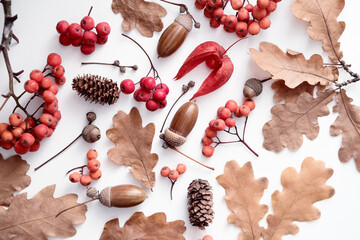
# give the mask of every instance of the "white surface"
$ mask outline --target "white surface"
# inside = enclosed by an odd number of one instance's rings
[[[158,133],[169,107],[152,113],[146,110],[144,104],[135,102],[132,97],[121,94],[119,101],[111,106],[103,106],[87,103],[71,89],[72,78],[79,74],[87,73],[98,74],[119,82],[127,77],[137,81],[147,73],[149,64],[145,56],[135,44],[121,36],[121,14],[113,14],[110,1],[81,0],[47,1],[34,0],[32,1],[13,1],[13,13],[19,15],[13,29],[20,40],[20,44],[12,44],[10,54],[13,71],[24,69],[25,73],[20,78],[24,82],[32,69],[43,68],[49,53],[56,52],[62,56],[66,72],[67,84],[60,88],[58,96],[62,118],[52,137],[43,141],[40,151],[23,156],[31,166],[28,173],[32,180],[31,185],[22,192],[28,192],[29,199],[47,185],[56,184],[55,197],[70,193],[77,193],[81,202],[87,200],[84,187],[79,184],[71,184],[65,174],[68,169],[85,164],[86,151],[91,148],[98,149],[103,177],[92,185],[99,189],[120,184],[134,184],[140,186],[126,167],[116,165],[107,158],[106,151],[114,145],[105,135],[106,130],[112,127],[112,117],[119,109],[128,112],[135,106],[140,110],[144,125],[153,122],[156,126],[156,134],[154,138],[152,151],[159,155],[159,161],[154,170],[156,174],[156,186],[153,192],[146,190],[148,197],[143,204],[129,209],[107,208],[96,202],[89,203],[86,222],[76,226],[77,234],[69,239],[99,239],[105,223],[114,218],[119,218],[121,227],[135,211],[142,211],[148,216],[157,212],[165,212],[169,221],[184,220],[187,229],[184,235],[187,240],[195,240],[207,234],[211,234],[216,240],[236,239],[240,229],[228,224],[226,219],[230,212],[223,199],[224,189],[216,183],[215,177],[223,173],[225,162],[234,159],[242,165],[247,161],[251,161],[257,178],[265,176],[269,179],[269,185],[261,202],[271,206],[270,195],[277,189],[281,190],[280,175],[285,168],[292,166],[299,170],[302,160],[308,156],[325,161],[327,167],[334,168],[334,175],[327,183],[335,187],[336,193],[333,198],[315,204],[321,211],[322,215],[320,219],[312,222],[296,223],[301,230],[296,236],[286,236],[282,239],[333,239],[359,239],[360,231],[359,224],[360,174],[356,170],[353,160],[346,164],[340,163],[337,153],[341,143],[341,137],[330,137],[328,128],[337,116],[333,114],[319,119],[320,133],[316,140],[312,141],[305,138],[300,150],[293,152],[286,149],[278,154],[262,149],[262,126],[271,118],[270,109],[273,105],[271,83],[264,84],[264,93],[255,99],[257,106],[250,116],[246,135],[248,143],[261,155],[258,159],[240,144],[221,146],[217,148],[213,157],[208,159],[202,156],[200,140],[209,121],[215,117],[217,108],[225,103],[228,99],[243,100],[242,89],[244,83],[249,77],[267,78],[267,74],[258,68],[248,55],[248,48],[258,48],[260,41],[268,41],[277,44],[282,50],[291,49],[304,53],[307,58],[316,53],[321,54],[326,62],[330,62],[321,47],[321,43],[310,39],[306,32],[308,24],[295,18],[291,13],[289,7],[293,1],[283,1],[278,4],[278,9],[270,17],[272,24],[269,29],[234,46],[228,53],[235,66],[234,73],[228,83],[214,93],[196,99],[200,109],[198,121],[186,144],[182,146],[181,150],[199,160],[216,168],[214,172],[200,166],[172,151],[162,149]],[[172,79],[187,56],[199,44],[208,40],[218,41],[225,48],[238,39],[235,35],[226,33],[221,29],[213,29],[209,27],[209,20],[204,17],[202,12],[195,9],[192,1],[185,1],[197,20],[202,24],[201,30],[194,30],[190,33],[183,46],[173,55],[164,59],[157,59],[156,46],[160,33],[155,33],[153,38],[145,38],[135,29],[128,34],[142,44],[152,58],[163,80],[171,88],[167,103],[172,104],[181,92],[181,86],[194,79],[197,88],[211,71],[203,64],[175,83]],[[57,21],[64,19],[71,23],[80,21],[87,13],[90,6],[94,6],[92,16],[96,23],[106,21],[110,23],[112,30],[108,43],[103,46],[98,46],[95,52],[88,56],[83,56],[78,48],[60,46],[55,28]],[[189,225],[186,203],[187,186],[195,178],[208,179],[214,189],[214,202],[215,218],[213,224],[203,232]],[[352,69],[356,72],[360,72],[358,40],[360,36],[357,17],[360,6],[359,1],[347,1],[345,8],[338,19],[346,21],[347,26],[341,38],[341,46],[346,62],[352,64]],[[92,145],[80,140],[60,156],[36,173],[34,168],[60,150],[76,137],[86,124],[85,113],[92,110],[99,116],[95,123],[103,131],[101,140]],[[175,185],[173,202],[169,199],[170,181],[159,174],[161,168],[166,165],[174,169],[178,163],[186,164],[188,169]],[[81,61],[96,61],[111,62],[117,58],[124,64],[138,64],[139,70],[121,74],[117,68],[109,66],[80,66]],[[162,4],[168,10],[168,14],[162,19],[166,28],[178,14],[178,7]],[[7,76],[2,56],[0,62],[0,85],[1,93],[7,93]],[[14,105],[10,100],[5,109],[0,112],[0,120],[5,122]],[[360,83],[347,88],[349,96],[356,98],[360,89]],[[175,110],[197,90],[193,89],[180,101]],[[1,149],[1,153],[6,157],[11,156],[15,152]],[[16,92],[21,93],[23,84],[16,84]],[[0,16],[0,26],[4,25],[2,10]],[[353,101],[360,106],[360,98]],[[266,227],[266,221],[262,220],[261,225]],[[242,126],[242,122],[238,120],[238,126]]]

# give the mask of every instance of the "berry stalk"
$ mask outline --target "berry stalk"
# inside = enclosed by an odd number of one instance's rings
[[[177,152],[191,160],[205,167],[214,171],[214,168],[206,165],[200,162],[193,158],[192,158],[179,150],[175,147],[171,146],[169,146],[169,148]]]

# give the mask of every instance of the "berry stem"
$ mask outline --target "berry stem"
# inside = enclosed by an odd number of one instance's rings
[[[188,7],[184,4],[171,2],[166,0],[160,0],[160,1],[180,7],[180,12],[186,11],[186,12],[192,19],[194,23],[195,28],[200,28],[200,24],[201,23],[197,22],[188,9]]]
[[[245,133],[248,119],[248,115],[245,120],[243,131],[243,136],[242,140],[245,141]]]
[[[91,199],[82,203],[78,204],[68,208],[61,211],[57,214],[55,215],[55,219],[56,218],[62,214],[63,213],[74,208],[81,206],[86,205],[86,204],[91,202],[97,200],[96,197],[95,199]]]
[[[125,34],[121,34],[125,37],[131,40],[144,52],[148,59],[150,63],[151,67],[147,75],[145,76],[148,76],[149,75],[152,70],[153,72],[155,81],[157,79],[159,79],[161,83],[162,82],[157,70],[156,69],[154,66],[152,61],[150,57],[143,47],[136,41],[132,38],[129,36]]]
[[[173,199],[173,194],[172,196],[173,188],[177,180],[172,181],[174,180],[172,180],[168,177],[171,182],[172,186],[171,184],[170,193],[170,197],[172,201]]]
[[[88,165],[84,165],[82,166],[76,167],[68,171],[65,175],[66,175],[73,171],[77,169],[81,169],[80,173],[81,172],[82,173],[84,168]]]
[[[49,162],[55,158],[63,152],[68,148],[77,140],[83,135],[81,134],[79,134],[75,139],[62,150],[49,159],[47,160],[43,163],[34,169],[36,171],[38,170]]]
[[[226,54],[229,49],[230,49],[236,44],[240,41],[244,39],[247,39],[249,37],[247,36],[242,38],[241,38],[236,41],[228,47],[225,51],[225,53],[224,51],[221,55],[220,53],[220,57]]]
[[[270,77],[265,79],[264,79],[259,82],[263,83],[266,82],[272,79],[272,77]]]
[[[179,150],[175,147],[171,146],[169,146],[169,148],[177,152],[193,161],[205,167],[214,171],[214,168],[206,165],[190,157]]]
[[[91,12],[93,8],[93,7],[92,5],[89,11],[87,16],[90,16]]]

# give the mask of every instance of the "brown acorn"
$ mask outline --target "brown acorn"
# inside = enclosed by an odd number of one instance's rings
[[[262,93],[263,87],[261,80],[255,78],[251,78],[247,80],[243,89],[243,94],[245,97],[250,99],[259,95]]]
[[[160,38],[157,47],[158,56],[161,57],[166,57],[171,55],[172,54],[181,46],[185,39],[188,33],[191,31],[192,27],[192,19],[190,15],[188,14],[184,14],[179,16],[178,16],[170,26],[165,29]]]
[[[83,128],[82,135],[83,139],[87,142],[92,143],[98,141],[101,137],[100,129],[96,126],[91,124]]]
[[[165,130],[165,140],[170,146],[177,147],[182,145],[186,142],[186,138],[193,128],[197,120],[198,116],[198,107],[196,103],[191,101],[182,105],[175,114],[169,128]]]
[[[136,206],[144,201],[146,197],[146,193],[142,188],[132,185],[116,185],[118,186],[108,187],[104,189],[99,193],[96,188],[90,187],[87,191],[87,196],[94,199],[98,199],[104,206],[111,207],[124,208]]]

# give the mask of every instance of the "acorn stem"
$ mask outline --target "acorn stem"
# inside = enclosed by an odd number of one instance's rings
[[[262,83],[266,82],[272,79],[272,77],[267,78],[259,81]]]
[[[55,158],[63,152],[68,148],[77,140],[83,135],[81,134],[79,134],[74,140],[63,149],[59,152],[49,159],[47,160],[43,163],[34,169],[34,171],[36,171],[42,167]]]
[[[185,154],[179,150],[175,147],[171,146],[169,146],[169,148],[177,152],[193,161],[205,167],[214,171],[214,168],[206,165],[196,160]]]
[[[84,205],[86,205],[86,204],[96,200],[98,199],[91,199],[89,200],[84,202],[73,206],[63,210],[58,213],[55,217],[56,218],[63,213],[74,208]]]

